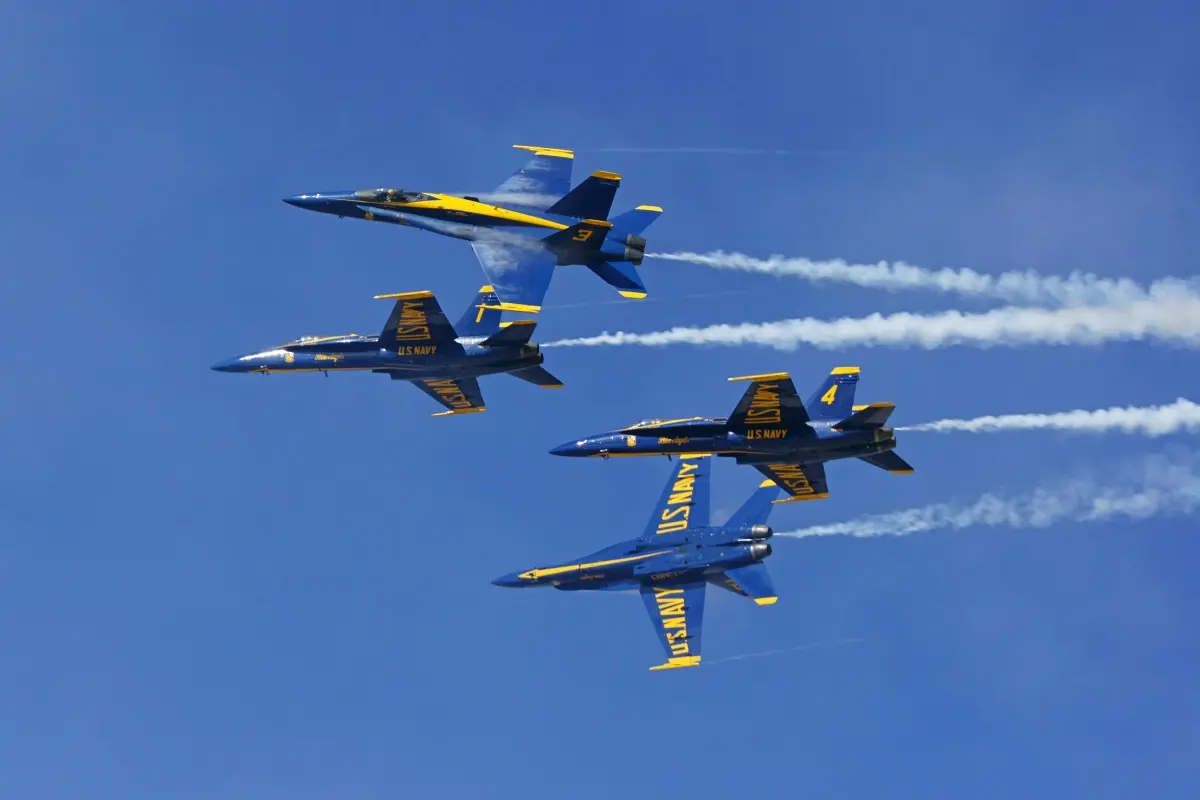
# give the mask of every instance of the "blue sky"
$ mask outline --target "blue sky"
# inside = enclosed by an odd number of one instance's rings
[[[895,401],[898,425],[952,416],[1154,404],[1197,393],[1195,354],[1157,345],[778,353],[764,348],[599,348],[548,352],[546,365],[568,388],[547,393],[503,376],[483,382],[488,413],[440,420],[420,391],[374,376],[227,376],[208,370],[214,361],[306,333],[374,332],[389,310],[371,295],[431,288],[454,319],[482,281],[468,247],[433,235],[302,213],[279,199],[303,191],[389,184],[428,190],[491,189],[521,163],[514,142],[576,148],[576,175],[603,168],[624,174],[617,210],[647,202],[667,209],[648,235],[651,250],[725,250],[1052,273],[1081,269],[1142,280],[1194,273],[1200,192],[1195,38],[1200,12],[1183,2],[950,3],[648,4],[194,3],[9,3],[0,39],[3,174],[0,330],[8,342],[0,408],[0,797],[245,798],[523,797],[542,790],[603,799],[625,790],[694,797],[1112,797],[1195,797],[1200,787],[1195,520],[1060,526],[1041,531],[969,530],[885,540],[781,540],[770,563],[782,601],[770,608],[710,597],[704,639],[708,659],[856,638],[856,643],[657,674],[658,646],[635,597],[498,590],[495,575],[584,553],[640,531],[668,470],[666,461],[576,462],[546,455],[554,444],[655,414],[726,414],[741,391],[726,376],[790,369],[804,395],[836,364],[861,365],[860,399]],[[1106,470],[1188,442],[1028,433],[977,437],[909,434],[898,449],[917,471],[901,479],[858,463],[830,466],[831,499],[780,508],[777,529],[1033,487],[1085,467]],[[642,270],[653,301],[621,304],[589,273],[566,270],[553,283],[544,313],[537,339],[684,325],[975,307],[961,298],[876,292],[649,261]],[[729,513],[758,482],[758,473],[721,461],[714,466],[713,514]],[[797,152],[777,157],[603,153],[601,147],[759,147]]]

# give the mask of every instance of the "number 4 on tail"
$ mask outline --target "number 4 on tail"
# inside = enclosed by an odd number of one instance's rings
[[[829,388],[827,392],[820,398],[820,402],[830,405],[834,402],[838,386],[835,384]]]

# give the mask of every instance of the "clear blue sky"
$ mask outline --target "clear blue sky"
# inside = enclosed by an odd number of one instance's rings
[[[304,213],[279,201],[301,191],[383,185],[460,191],[493,187],[522,161],[514,142],[576,148],[576,175],[603,168],[625,175],[616,210],[651,202],[667,210],[648,234],[652,250],[715,249],[949,266],[1154,277],[1195,273],[1200,195],[1198,11],[1186,2],[1084,2],[618,3],[7,3],[1,27],[0,329],[6,348],[0,413],[0,798],[313,798],[617,796],[742,797],[1192,798],[1200,794],[1196,521],[1062,526],[1043,531],[971,530],[886,540],[780,541],[770,563],[782,601],[769,609],[722,596],[709,598],[705,660],[855,637],[860,643],[662,673],[646,671],[661,656],[639,601],[626,595],[502,591],[489,583],[500,573],[585,553],[640,531],[669,466],[663,461],[570,462],[545,453],[559,442],[654,414],[726,414],[741,391],[726,376],[790,369],[805,394],[832,365],[861,365],[860,398],[897,402],[897,424],[954,416],[1168,402],[1200,385],[1194,353],[1155,345],[781,353],[759,348],[554,350],[545,364],[568,388],[548,393],[503,376],[484,381],[488,413],[440,420],[420,391],[376,376],[228,376],[208,370],[214,361],[307,333],[375,332],[389,311],[372,294],[434,289],[454,319],[482,281],[468,247],[428,234]],[[957,298],[866,291],[648,261],[643,271],[653,302],[601,305],[616,295],[585,271],[565,270],[552,286],[544,313],[539,340],[621,329],[972,307]],[[1021,434],[972,438],[910,434],[898,450],[917,470],[905,479],[856,463],[831,466],[829,501],[780,507],[778,529],[1034,486],[1085,465],[1117,464],[1166,447],[1144,439]],[[597,153],[618,146],[731,146],[809,151],[785,158]],[[714,515],[730,512],[760,478],[723,460],[714,466]]]

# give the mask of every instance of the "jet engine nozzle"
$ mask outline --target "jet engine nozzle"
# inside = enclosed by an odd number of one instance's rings
[[[645,238],[634,234],[630,234],[626,236],[625,243],[630,248],[638,250],[645,251],[647,242]]]
[[[767,525],[755,525],[750,528],[750,538],[755,541],[768,539],[774,534],[773,529]]]
[[[766,542],[756,542],[750,546],[750,552],[752,557],[756,560],[761,560],[771,555],[772,551],[772,548],[770,544]]]

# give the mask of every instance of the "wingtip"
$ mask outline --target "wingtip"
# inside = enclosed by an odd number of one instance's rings
[[[744,381],[773,381],[789,379],[791,377],[789,372],[772,373],[729,377],[727,380],[731,382]]]
[[[832,375],[855,374],[861,374],[861,369],[857,366],[838,366],[833,369],[830,374]]]
[[[480,413],[486,411],[486,406],[481,406],[464,409],[455,409],[434,413],[430,416],[439,417],[476,413]]]
[[[699,666],[701,660],[701,656],[683,656],[669,658],[667,662],[649,668],[650,671],[654,671]]]
[[[530,151],[539,156],[546,156],[566,158],[574,159],[574,152],[568,149],[519,144],[514,144],[512,148]]]
[[[825,493],[817,493],[809,495],[797,496],[790,496],[772,501],[775,504],[798,502],[827,499],[829,495],[826,491]]]
[[[778,600],[778,596],[772,596],[768,597],[764,597],[754,598],[754,601],[757,605],[762,606],[771,605],[775,604]]]
[[[427,290],[419,290],[421,291],[375,295],[373,299],[419,299],[430,298],[434,296],[434,292]]]

